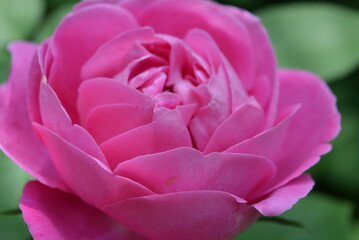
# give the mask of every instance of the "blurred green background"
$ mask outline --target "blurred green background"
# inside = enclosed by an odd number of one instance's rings
[[[359,0],[318,1],[310,0],[305,1],[263,0],[218,0],[218,2],[237,6],[250,10],[261,18],[268,31],[272,41],[281,67],[306,69],[318,74],[326,80],[338,99],[338,106],[342,116],[342,131],[340,135],[333,143],[333,151],[322,158],[322,161],[309,171],[316,181],[315,189],[308,197],[302,200],[291,210],[280,216],[286,219],[299,222],[306,227],[301,228],[280,224],[275,222],[259,221],[235,240],[359,240],[359,77]],[[28,40],[39,42],[50,35],[62,16],[68,12],[76,1],[72,0],[0,0],[0,82],[6,81],[10,65],[10,57],[6,50],[6,45],[12,40]],[[9,160],[5,155],[0,154],[0,212],[17,208],[23,185],[30,177]],[[31,238],[23,221],[21,215],[6,216],[0,213],[0,239],[14,239],[25,240]]]

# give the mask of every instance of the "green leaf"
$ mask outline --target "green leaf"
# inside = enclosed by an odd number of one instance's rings
[[[262,216],[258,221],[265,222],[271,222],[279,224],[284,226],[288,226],[302,229],[307,230],[308,230],[305,226],[305,225],[297,221],[287,219],[280,217],[266,217]]]
[[[0,151],[0,190],[1,194],[0,201],[0,212],[4,213],[10,209],[17,209],[24,184],[32,178],[17,166],[9,159],[2,153]],[[27,227],[22,218],[22,215],[0,215],[0,227],[1,239],[27,239],[29,235]]]
[[[312,193],[307,198],[303,199],[292,209],[280,216],[283,218],[299,222],[305,225],[308,230],[292,227],[271,222],[257,222],[245,232],[238,236],[235,240],[295,240],[315,240],[322,239],[329,240],[348,239],[351,229],[351,223],[350,223],[352,207],[349,203],[333,199],[327,196]]]
[[[2,49],[10,42],[14,40],[18,40],[27,39],[39,22],[43,15],[44,11],[44,2],[41,0],[0,0],[0,49]]]
[[[268,31],[274,46],[278,59],[280,67],[305,69],[318,74],[328,81],[335,80],[351,72],[359,63],[359,12],[355,10],[327,3],[297,3],[295,4],[286,4],[275,6],[261,10],[256,13],[261,19]]]
[[[20,209],[18,207],[17,209],[13,209],[2,211],[0,212],[0,216],[8,216],[17,215],[22,213]]]
[[[223,4],[234,5],[244,9],[247,9],[259,6],[265,2],[265,0],[215,0],[218,2]]]
[[[359,238],[359,222],[356,222],[354,226],[354,228],[350,238],[350,240],[358,240]]]
[[[0,216],[0,227],[1,239],[7,240],[8,239],[17,239],[21,240],[24,239],[29,239],[30,234],[28,230],[28,228],[24,221],[22,217],[22,215],[15,215],[11,216]]]
[[[0,50],[0,83],[5,82],[7,79],[9,74],[10,68],[10,54],[5,50]]]
[[[64,5],[72,5],[72,6],[81,1],[79,0],[46,0],[46,4],[48,8],[51,11],[55,9],[57,9]]]
[[[66,4],[62,5],[54,10],[47,18],[43,23],[43,24],[40,28],[40,30],[36,33],[35,38],[35,42],[40,42],[47,38],[47,37],[51,36],[54,30],[60,22],[63,17],[68,13],[70,12],[73,6],[72,2],[71,4]]]

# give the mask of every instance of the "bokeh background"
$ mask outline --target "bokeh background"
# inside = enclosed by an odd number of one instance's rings
[[[300,223],[304,228],[272,221],[259,221],[235,240],[359,240],[359,4],[359,0],[305,1],[277,0],[218,0],[218,2],[238,6],[249,10],[260,17],[267,28],[275,49],[280,67],[305,69],[316,73],[324,78],[337,97],[339,110],[342,114],[342,132],[334,142],[332,152],[323,157],[319,164],[309,171],[316,181],[315,189],[308,197],[302,200],[291,210],[282,215],[281,218]],[[0,82],[6,81],[10,66],[10,56],[6,50],[7,43],[16,40],[26,40],[40,42],[50,35],[60,20],[77,1],[73,0],[0,0]],[[29,240],[31,237],[23,220],[21,214],[7,215],[3,211],[17,208],[23,185],[31,178],[7,158],[4,154],[0,153],[0,240]]]

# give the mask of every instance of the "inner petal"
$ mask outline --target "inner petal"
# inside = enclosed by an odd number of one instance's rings
[[[131,61],[141,56],[148,51],[140,49],[136,52],[132,49],[131,55],[128,54],[129,50],[133,47],[134,43],[137,41],[145,40],[153,37],[154,32],[151,28],[145,27],[123,33],[101,46],[91,58],[84,64],[82,68],[81,75],[83,79],[88,79],[98,77],[112,77],[127,65]],[[127,55],[127,61],[124,60]]]
[[[128,104],[112,104],[110,105],[106,105],[95,108],[90,112],[86,119],[85,123],[85,127],[89,132],[95,139],[98,144],[100,144],[110,138],[130,130],[134,128],[151,122],[153,115],[152,109],[146,108],[142,108],[134,105]]]
[[[191,147],[192,145],[189,133],[183,118],[179,111],[173,110],[162,116],[149,124],[139,127],[120,135],[118,135],[106,141],[100,145],[101,150],[103,151],[111,168],[113,169],[120,163],[138,156],[148,154],[166,151],[172,149],[180,147]]]

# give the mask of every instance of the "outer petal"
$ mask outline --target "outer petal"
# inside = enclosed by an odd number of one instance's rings
[[[13,56],[11,74],[8,82],[0,87],[0,147],[8,156],[25,170],[40,181],[50,186],[58,187],[64,189],[66,188],[50,159],[47,151],[34,134],[30,120],[26,102],[26,95],[27,83],[31,59],[32,59],[37,48],[34,44],[17,42],[10,45],[9,48]]]
[[[326,143],[331,140],[337,135],[340,128],[340,116],[336,109],[335,98],[323,81],[319,78],[310,73],[299,71],[280,71],[280,82],[281,84],[279,102],[279,110],[281,113],[278,118],[279,124],[249,140],[235,146],[228,150],[230,152],[238,152],[262,155],[273,161],[278,168],[277,175],[267,190],[270,191],[280,186],[297,177],[313,165],[320,159],[320,155],[327,153],[330,149],[330,145]],[[282,121],[283,115],[296,104],[301,106]]]
[[[81,127],[77,125],[73,126],[71,120],[62,106],[59,100],[56,95],[48,84],[41,83],[40,92],[40,105],[41,115],[42,121],[44,126],[55,132],[60,136],[83,151],[100,160],[105,164],[107,164],[105,157],[92,137],[86,130]]]
[[[282,214],[285,211],[289,209],[301,198],[305,197],[311,190],[313,188],[314,182],[309,175],[302,175],[276,190],[271,193],[266,197],[262,200],[252,205],[262,214],[266,216],[274,216]]]
[[[248,139],[233,146],[226,150],[224,152],[241,153],[247,153],[260,155],[272,160],[276,157],[282,146],[288,130],[290,122],[293,117],[297,112],[301,105],[296,105],[298,106],[293,106],[287,109],[280,117],[281,121],[277,125],[262,132],[252,138]]]
[[[108,168],[97,159],[94,158],[63,139],[50,130],[40,125],[36,124],[34,126],[40,136],[48,149],[55,164],[59,172],[66,183],[73,191],[77,195],[86,202],[97,207],[101,207],[106,204],[132,197],[134,197],[149,195],[153,193],[151,191],[137,183],[136,183],[129,179],[113,175]]]
[[[41,83],[40,92],[40,108],[43,125],[56,133],[67,141],[93,157],[98,159],[105,164],[107,164],[105,157],[99,148],[92,136],[84,129],[78,125],[73,126],[71,120],[62,106],[60,102],[55,93],[48,84]]]
[[[211,138],[204,151],[204,153],[216,152],[220,152],[225,150],[230,147],[243,141],[254,136],[259,133],[263,129],[265,121],[265,117],[262,109],[254,99],[250,99],[249,101],[245,103],[241,106],[231,115],[216,129]]]
[[[53,35],[52,44],[52,48],[55,61],[52,67],[51,77],[48,81],[58,95],[65,108],[76,122],[76,103],[77,89],[83,79],[80,76],[82,66],[102,44],[123,32],[134,28],[138,26],[136,21],[132,14],[120,7],[107,4],[100,4],[95,6],[89,7],[68,15],[61,23]]]
[[[136,240],[145,239],[124,227],[105,214],[91,206],[85,203],[75,196],[53,189],[47,187],[35,181],[28,183],[25,187],[20,203],[20,207],[23,213],[24,218],[29,227],[31,233],[35,240],[67,240],[71,239],[116,240]]]
[[[189,191],[204,190],[211,190],[227,192],[244,199],[251,200],[246,198],[259,187],[272,180],[276,170],[274,165],[268,160],[264,158],[256,156],[243,154],[215,153],[203,156],[201,152],[191,148],[179,148],[171,151],[139,157],[123,163],[118,166],[114,173],[131,179],[151,189],[155,192],[161,194],[165,193]]]
[[[41,118],[39,102],[39,95],[41,82],[46,82],[47,78],[50,74],[53,61],[52,53],[51,52],[50,39],[47,39],[39,46],[36,57],[34,57],[29,74],[28,84],[27,91],[27,101],[28,109],[31,121],[35,121],[41,124]]]
[[[293,121],[293,129],[291,129],[292,135],[304,140],[307,146],[312,145],[308,140],[319,143],[329,141],[336,137],[340,130],[340,115],[338,112],[336,105],[336,98],[322,79],[311,73],[298,70],[280,70],[279,75],[280,83],[279,112],[294,104],[299,103],[303,106]],[[302,133],[304,132],[316,132],[316,134],[308,139],[308,135]]]
[[[231,147],[224,152],[254,154],[265,157],[273,162],[277,158],[279,153],[283,147],[287,134],[291,119],[297,113],[299,106],[293,106],[286,111],[281,117],[282,121],[272,128],[268,129],[257,135],[253,137]],[[270,184],[264,185],[257,189],[256,193],[251,196],[251,199],[254,199],[273,190],[273,188],[269,189],[269,185],[273,187],[273,182],[270,182]]]
[[[318,161],[321,154],[327,153],[330,149],[330,145],[326,143],[334,138],[338,133],[340,129],[340,115],[337,110],[336,105],[336,99],[322,79],[308,72],[293,70],[283,70],[279,72],[280,86],[280,92],[278,109],[280,113],[293,104],[301,104],[301,107],[291,120],[283,146],[278,153],[277,157],[273,159],[278,168],[278,174],[273,183],[284,183],[298,176]]]
[[[174,240],[191,240],[195,239],[222,240],[227,240],[231,239],[250,225],[259,217],[258,212],[248,205],[242,200],[224,192],[204,191],[196,191],[194,192],[187,192],[156,195],[145,197],[128,199],[105,207],[104,211],[126,226],[150,239],[163,240],[173,239]]]

